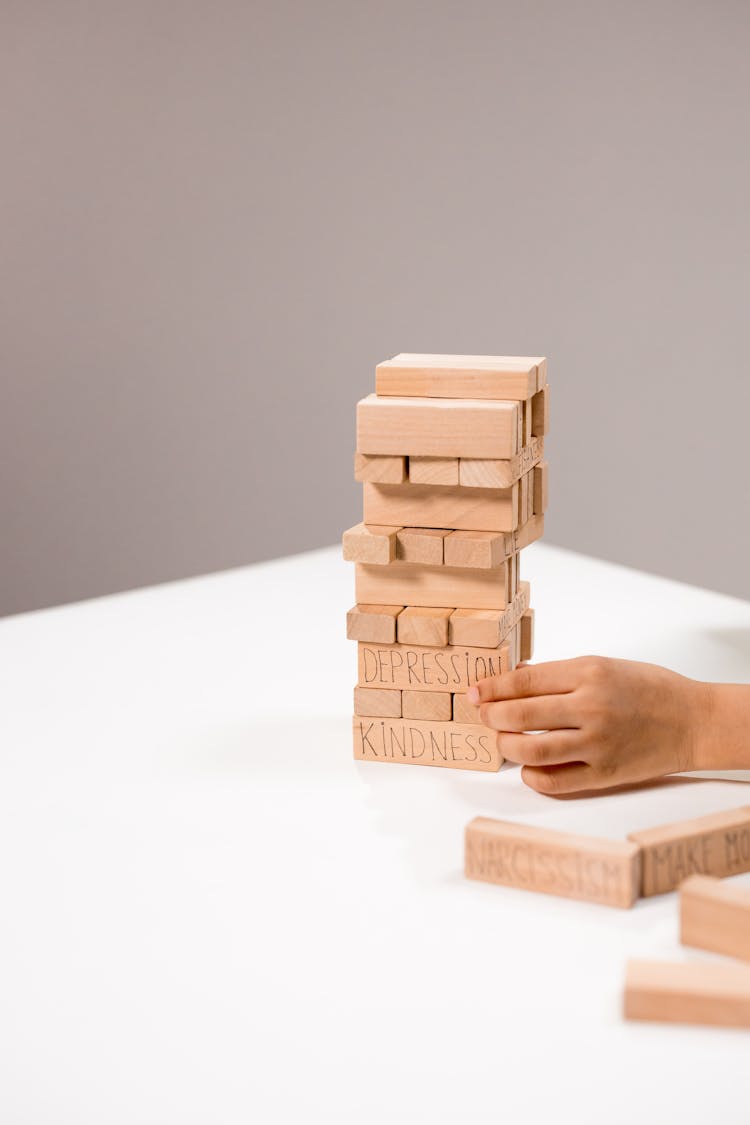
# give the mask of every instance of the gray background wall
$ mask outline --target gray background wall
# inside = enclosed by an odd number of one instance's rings
[[[748,367],[750,14],[745,3],[471,2],[210,2],[46,3],[4,0],[0,7],[0,109],[3,139],[0,334],[0,612],[7,613],[244,563],[331,542],[359,516],[359,491],[352,480],[354,402],[372,388],[375,362],[400,350],[548,354],[554,394],[550,542],[750,597],[747,473]]]

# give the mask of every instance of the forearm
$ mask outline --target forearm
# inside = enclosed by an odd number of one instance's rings
[[[750,769],[750,684],[700,684],[697,704],[699,733],[696,741],[694,757],[695,770]]]

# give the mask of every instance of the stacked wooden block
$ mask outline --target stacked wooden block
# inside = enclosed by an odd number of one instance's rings
[[[364,486],[364,521],[343,534],[344,558],[355,563],[356,606],[348,613],[347,634],[358,643],[358,681],[354,697],[354,755],[359,759],[493,771],[501,765],[494,734],[481,725],[478,710],[466,700],[467,688],[483,677],[509,670],[532,656],[533,622],[528,585],[520,580],[519,552],[541,536],[547,499],[547,463],[543,460],[550,405],[544,358],[453,356],[402,354],[376,367],[376,393],[358,403],[355,476]]]

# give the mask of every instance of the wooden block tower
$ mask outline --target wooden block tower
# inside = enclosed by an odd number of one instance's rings
[[[364,521],[343,534],[344,558],[355,563],[356,605],[347,616],[347,636],[358,643],[358,679],[354,694],[354,757],[363,760],[495,771],[501,766],[494,733],[480,723],[478,710],[465,699],[467,688],[483,677],[507,671],[532,656],[533,620],[528,584],[519,580],[519,552],[542,535],[547,496],[547,463],[543,460],[549,401],[545,358],[401,354],[376,367],[376,392],[358,403],[355,476],[364,486]]]

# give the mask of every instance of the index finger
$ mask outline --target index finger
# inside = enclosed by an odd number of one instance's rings
[[[467,690],[467,700],[474,704],[495,701],[516,699],[542,695],[564,694],[573,691],[577,685],[579,675],[572,660],[541,663],[536,665],[527,664],[514,670],[481,680]]]

